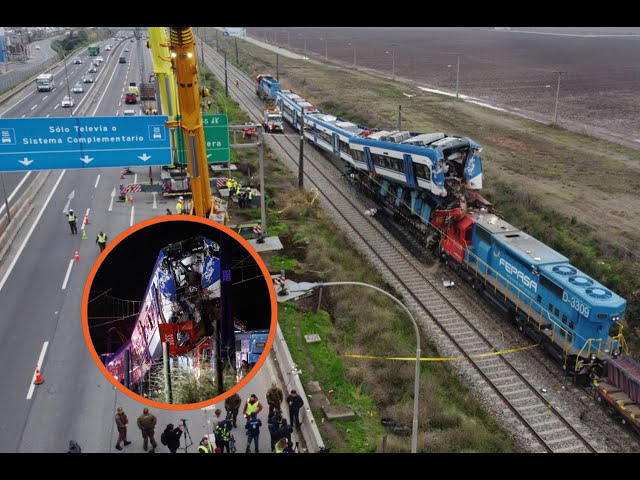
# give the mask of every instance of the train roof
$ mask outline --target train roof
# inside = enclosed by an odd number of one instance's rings
[[[315,113],[311,113],[313,120],[317,123],[339,134],[341,134],[347,137],[351,137],[359,135],[361,132],[366,130],[366,128],[332,115],[319,112]]]
[[[544,265],[540,270],[548,278],[564,290],[572,293],[576,296],[588,300],[591,305],[607,306],[615,309],[624,308],[627,301],[603,285],[568,263],[560,265]]]
[[[482,210],[470,209],[469,213],[474,219],[475,223],[482,226],[492,234],[496,242],[525,264],[536,267],[548,264],[555,264],[568,262],[568,258],[562,255],[540,241],[510,224],[496,215]]]

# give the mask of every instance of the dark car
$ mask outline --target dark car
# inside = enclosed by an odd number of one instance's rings
[[[120,56],[122,57],[119,57],[119,63],[125,64],[126,62],[126,58],[124,56]]]

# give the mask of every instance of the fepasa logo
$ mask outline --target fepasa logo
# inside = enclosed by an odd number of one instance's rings
[[[505,271],[509,274],[517,278],[527,287],[532,289],[537,293],[537,282],[533,280],[527,275],[516,267],[512,265],[508,262],[501,258],[499,262],[499,265],[504,267]]]

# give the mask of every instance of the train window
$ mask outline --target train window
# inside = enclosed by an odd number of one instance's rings
[[[601,314],[603,313],[597,315],[597,317],[601,319],[605,319],[607,318],[607,314]]]
[[[572,329],[574,329],[575,325],[574,321],[571,321],[569,324],[569,328]]]
[[[542,300],[540,295],[538,295],[536,300],[537,300],[538,303],[542,302],[540,301]]]
[[[566,314],[563,314],[562,317],[562,323],[565,324],[567,323],[567,318]]]
[[[363,151],[359,150],[352,150],[351,152],[353,159],[359,162],[365,162],[364,157]]]
[[[428,170],[426,165],[413,162],[414,172],[415,177],[429,181],[430,177]]]
[[[559,312],[558,308],[555,308],[554,311],[554,313],[556,317],[559,316]]]
[[[330,145],[333,145],[332,138],[333,137],[329,134],[320,130],[318,130],[318,137]]]
[[[479,240],[484,243],[486,244],[490,244],[491,235],[490,234],[486,229],[480,227],[476,225],[475,233]]]
[[[555,298],[561,299],[563,296],[563,289],[558,286],[554,283],[550,281],[547,277],[540,276],[540,284],[551,293],[552,293]]]
[[[371,154],[374,165],[396,171],[400,172],[404,172],[404,168],[403,161],[398,159],[378,154],[373,154]]]
[[[504,235],[508,238],[517,238],[521,236],[518,234],[506,234],[508,235]]]
[[[549,312],[553,312],[553,306],[550,302],[548,305],[548,308]]]
[[[467,243],[471,243],[472,241],[472,232],[473,234],[472,228],[468,228],[465,233],[465,240]]]
[[[340,149],[341,151],[346,153],[350,153],[349,144],[346,142],[342,140],[339,141]]]

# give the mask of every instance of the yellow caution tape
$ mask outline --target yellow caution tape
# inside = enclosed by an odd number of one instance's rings
[[[540,345],[538,344],[495,352],[484,353],[480,354],[470,355],[470,358],[480,358],[517,352],[537,347]],[[415,357],[410,358],[388,357],[382,357],[365,355],[349,354],[345,354],[345,357],[367,359],[385,360],[404,361],[416,361]],[[450,361],[463,360],[468,357],[459,356],[457,357],[424,357],[420,359],[420,361],[427,362]]]

